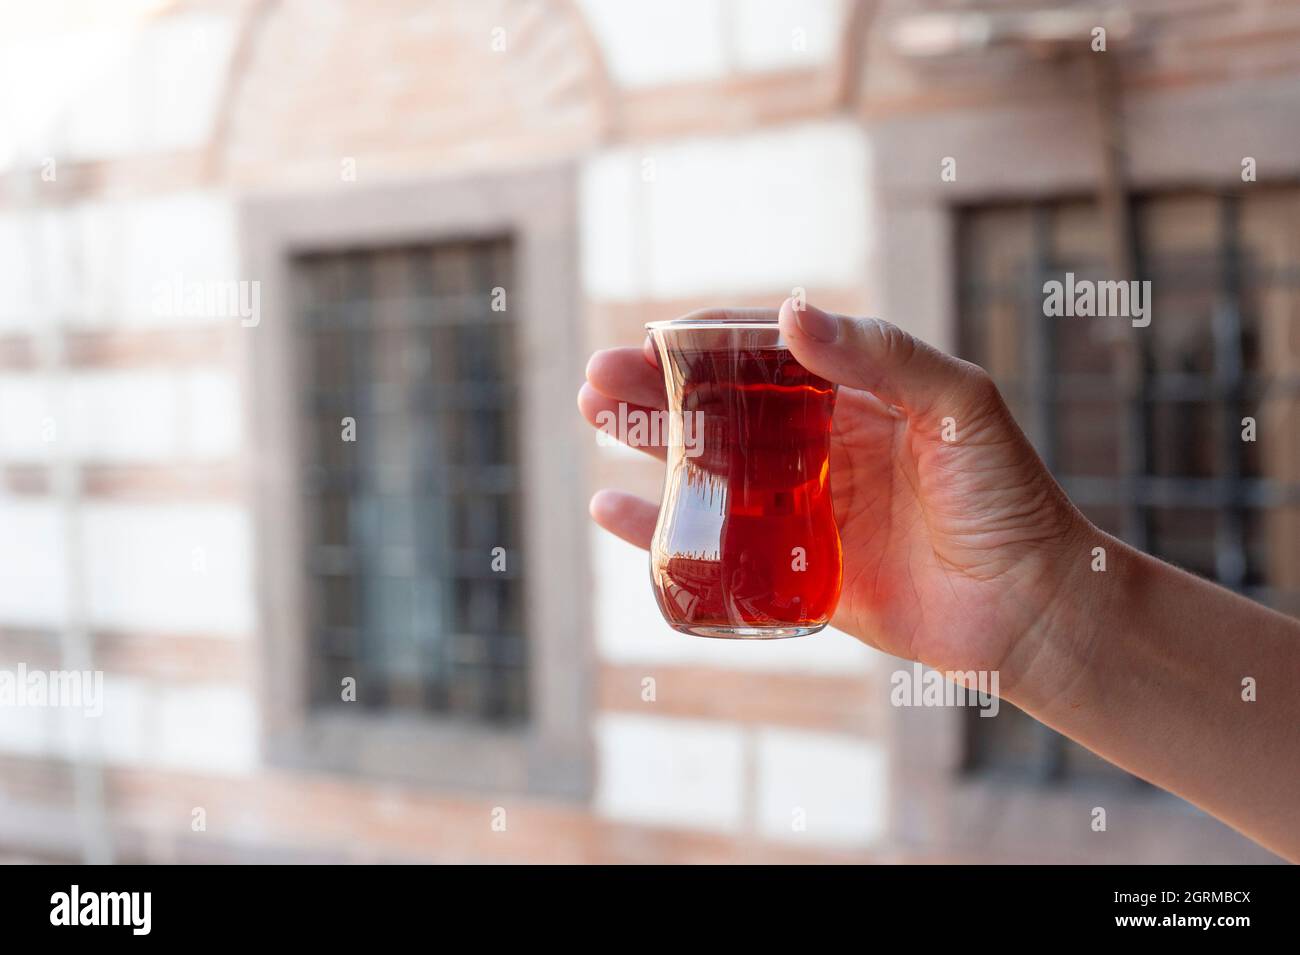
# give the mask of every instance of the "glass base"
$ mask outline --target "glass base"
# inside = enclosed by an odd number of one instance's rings
[[[824,629],[828,624],[821,623],[812,625],[769,627],[732,627],[673,625],[673,629],[685,634],[707,638],[745,640],[763,640],[786,639],[814,634]]]

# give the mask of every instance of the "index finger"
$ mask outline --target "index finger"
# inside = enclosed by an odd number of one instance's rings
[[[624,401],[656,409],[664,409],[667,405],[663,376],[656,366],[649,365],[645,360],[644,352],[630,346],[600,350],[591,356],[586,371],[587,381],[600,393],[615,400]]]

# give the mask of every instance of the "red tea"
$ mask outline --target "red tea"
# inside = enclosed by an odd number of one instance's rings
[[[829,438],[836,391],[832,384],[804,369],[784,346],[691,348],[687,331],[655,336],[668,389],[671,439],[665,495],[651,552],[652,577],[661,612],[676,629],[705,636],[791,636],[820,630],[834,611],[841,585],[841,549],[832,507],[828,471]]]

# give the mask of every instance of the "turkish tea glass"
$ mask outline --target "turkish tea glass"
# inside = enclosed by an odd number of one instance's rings
[[[842,579],[841,544],[833,512],[829,476],[829,446],[837,386],[801,367],[783,342],[776,320],[679,319],[647,324],[665,380],[668,409],[667,473],[663,499],[651,548],[651,582],[664,619],[678,631],[703,637],[765,639],[804,636],[823,629],[835,610]]]

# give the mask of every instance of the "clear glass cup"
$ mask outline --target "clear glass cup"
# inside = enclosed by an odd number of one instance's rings
[[[651,548],[651,581],[663,616],[677,631],[707,637],[765,639],[801,636],[823,630],[835,610],[842,579],[841,545],[832,507],[829,467],[830,434],[837,386],[803,368],[783,343],[776,319],[735,321],[689,318],[647,324],[664,375],[668,401],[668,458],[664,496]]]

